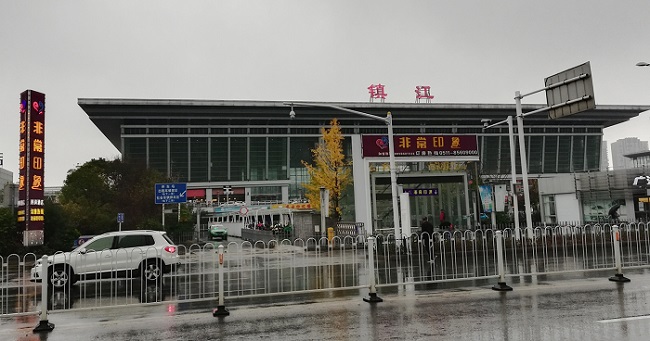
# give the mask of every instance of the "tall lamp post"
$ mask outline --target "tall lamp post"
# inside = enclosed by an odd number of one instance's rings
[[[513,121],[513,117],[508,115],[507,119],[493,124],[489,124],[490,120],[484,120],[484,130],[504,123],[508,123],[509,141],[510,152],[511,174],[511,191],[513,198],[513,204],[515,231],[516,240],[520,240],[521,236],[520,231],[519,215],[518,200],[516,193],[516,186],[517,180],[516,167],[514,134]]]
[[[400,218],[398,200],[395,154],[394,149],[393,125],[391,112],[387,112],[387,117],[382,117],[359,111],[331,104],[314,102],[285,102],[284,105],[291,106],[290,117],[294,119],[296,115],[292,107],[319,107],[332,109],[347,112],[383,122],[387,125],[388,130],[389,150],[389,163],[391,183],[391,188],[393,212],[394,229],[396,248],[400,249],[402,236],[401,237]]]

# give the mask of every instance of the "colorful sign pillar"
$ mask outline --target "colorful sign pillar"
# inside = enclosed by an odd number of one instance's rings
[[[18,227],[23,231],[23,245],[28,246],[42,245],[44,240],[44,178],[45,134],[45,94],[31,90],[26,90],[20,95],[19,154],[19,180],[17,214]]]

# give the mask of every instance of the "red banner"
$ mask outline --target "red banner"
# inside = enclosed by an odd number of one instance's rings
[[[394,136],[394,146],[395,156],[399,157],[440,156],[478,156],[478,145],[476,135],[422,135],[398,135]],[[388,137],[380,135],[362,135],[362,141],[363,157],[389,157],[389,152]]]

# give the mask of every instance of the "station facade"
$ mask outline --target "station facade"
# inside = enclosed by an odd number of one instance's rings
[[[389,228],[392,224],[391,190],[387,155],[366,155],[371,143],[376,148],[387,134],[387,127],[382,122],[332,108],[295,105],[295,118],[289,115],[291,108],[287,103],[272,101],[168,100],[153,100],[80,98],[78,103],[92,121],[121,153],[124,160],[143,163],[176,181],[188,183],[188,198],[209,203],[300,202],[304,197],[302,184],[310,180],[302,161],[312,162],[311,151],[320,140],[322,128],[328,128],[333,117],[339,121],[343,135],[345,154],[353,161],[354,183],[347,198],[344,219],[365,223],[375,229]],[[451,223],[461,226],[472,225],[478,216],[477,197],[467,187],[478,178],[489,183],[508,183],[510,178],[510,154],[508,126],[504,125],[484,130],[482,120],[500,121],[515,114],[515,104],[351,103],[327,103],[381,117],[392,113],[396,147],[407,139],[415,146],[419,138],[432,144],[435,138],[475,140],[475,151],[456,154],[422,150],[411,153],[396,153],[398,183],[402,190],[412,193],[410,204],[413,225],[426,215],[440,224],[438,212],[443,209]],[[562,175],[600,172],[603,128],[624,122],[650,108],[641,106],[601,105],[589,111],[551,121],[544,113],[525,117],[524,130],[530,178],[545,181]],[[563,218],[538,212],[542,223],[548,217],[556,221]],[[539,109],[544,105],[523,105],[523,112]],[[570,218],[587,219],[582,212]],[[517,153],[517,174],[522,171]],[[544,210],[544,198],[540,197],[540,211]],[[584,206],[577,197],[576,207]],[[551,189],[544,194],[554,196]]]

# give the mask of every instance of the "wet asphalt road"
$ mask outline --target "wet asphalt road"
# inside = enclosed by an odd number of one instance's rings
[[[502,293],[491,290],[491,285],[470,286],[420,291],[415,290],[383,291],[378,294],[385,302],[372,305],[361,300],[367,293],[348,297],[311,300],[307,296],[293,303],[275,301],[273,298],[258,302],[225,303],[231,315],[220,319],[213,317],[210,308],[217,304],[180,309],[175,304],[159,304],[150,306],[67,312],[63,311],[50,314],[49,320],[56,325],[52,333],[34,334],[31,330],[39,323],[36,316],[0,319],[0,339],[7,340],[250,340],[516,340],[650,340],[650,271],[639,270],[625,275],[633,281],[622,285],[608,281],[609,273],[592,273],[589,278],[565,279],[515,284],[512,292]]]

